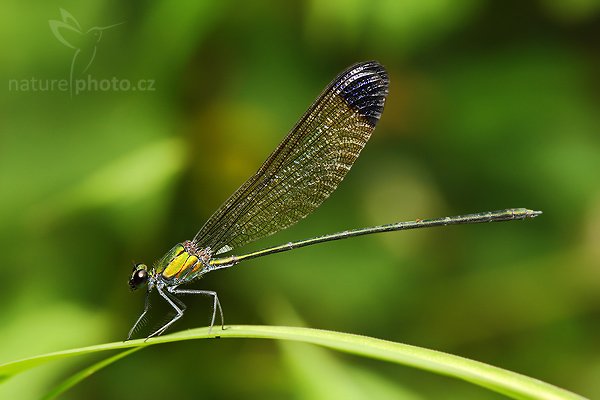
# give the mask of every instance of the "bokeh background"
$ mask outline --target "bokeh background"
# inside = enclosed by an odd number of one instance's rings
[[[341,241],[256,260],[208,276],[194,286],[218,290],[228,323],[302,325],[367,335],[450,352],[542,379],[592,398],[600,398],[600,101],[599,0],[484,1],[480,0],[268,1],[28,2],[4,0],[0,11],[0,188],[1,362],[55,350],[122,340],[143,307],[143,293],[130,293],[126,285],[132,261],[152,263],[175,243],[191,238],[213,211],[260,165],[328,82],[340,71],[356,61],[376,59],[388,68],[392,85],[383,118],[357,163],[335,194],[308,218],[284,232],[247,247],[251,249],[354,227],[512,207],[543,209],[543,216],[535,220],[386,234]],[[255,340],[191,341],[145,349],[101,371],[63,396],[69,399],[145,398],[380,399],[498,399],[503,397],[459,381],[424,372],[306,346]],[[23,80],[68,80],[74,51],[51,32],[49,20],[61,20],[61,7],[76,19],[82,34],[71,31],[83,56],[97,52],[87,71],[75,78],[154,81],[152,90],[88,90],[71,96],[68,91],[27,88]],[[68,375],[100,359],[94,357],[50,364],[0,385],[1,398],[35,399]],[[210,300],[186,298],[189,310],[173,331],[208,324]],[[155,300],[151,321],[142,335],[162,321],[167,309]],[[103,31],[99,43],[87,33],[89,28],[123,23]]]

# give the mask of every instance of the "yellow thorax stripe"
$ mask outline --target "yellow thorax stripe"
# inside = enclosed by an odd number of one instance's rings
[[[163,277],[169,278],[179,273],[183,268],[187,261],[190,256],[187,252],[184,251],[173,259],[167,266],[162,273]]]

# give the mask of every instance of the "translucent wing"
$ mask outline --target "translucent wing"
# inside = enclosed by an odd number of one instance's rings
[[[217,255],[289,227],[316,209],[337,187],[358,157],[380,118],[388,91],[389,79],[385,70],[379,63],[371,61],[353,65],[333,80],[256,173],[243,184],[209,219],[195,237],[193,241],[200,247],[210,247]]]

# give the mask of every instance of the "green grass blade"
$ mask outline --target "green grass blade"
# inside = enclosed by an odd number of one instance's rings
[[[24,359],[0,365],[0,378],[7,378],[33,367],[53,360],[108,350],[141,347],[164,343],[195,339],[204,339],[213,337],[228,338],[255,338],[289,340],[310,343],[353,354],[396,363],[464,380],[517,399],[585,399],[580,396],[544,382],[479,362],[464,358],[428,349],[352,334],[297,327],[273,326],[229,326],[224,330],[214,329],[210,336],[206,327],[174,333],[145,341],[143,339],[124,342],[117,342],[57,352]]]
[[[61,383],[43,397],[43,400],[49,400],[54,399],[69,389],[96,372],[125,357],[139,350],[143,349],[143,347],[135,347],[119,353],[94,364],[93,365],[82,370],[73,375]]]

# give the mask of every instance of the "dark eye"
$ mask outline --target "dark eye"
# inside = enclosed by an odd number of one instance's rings
[[[142,264],[138,264],[133,272],[131,277],[129,281],[129,285],[131,290],[135,290],[144,284],[145,284],[148,279],[148,273],[146,269],[146,266]]]

